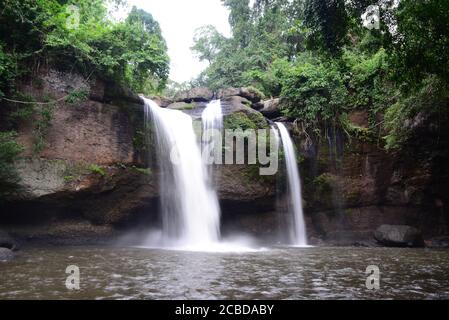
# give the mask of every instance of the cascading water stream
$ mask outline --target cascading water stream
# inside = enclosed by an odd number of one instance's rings
[[[207,105],[202,114],[202,125],[203,129],[202,138],[202,152],[203,160],[207,168],[207,176],[211,179],[213,179],[214,173],[214,168],[212,165],[215,160],[222,160],[220,159],[215,159],[215,156],[220,157],[222,156],[221,151],[221,143],[216,143],[222,141],[217,141],[217,138],[221,140],[222,136],[223,126],[223,116],[221,102],[220,100],[213,100]],[[220,150],[215,149],[220,147]]]
[[[145,117],[147,125],[154,124],[158,149],[157,155],[161,173],[160,185],[161,208],[163,227],[163,236],[164,244],[180,246],[206,250],[218,242],[220,237],[220,210],[216,193],[207,183],[207,171],[204,167],[200,150],[193,127],[192,118],[180,111],[161,108],[151,100],[143,98],[145,106]]]
[[[296,154],[292,140],[288,131],[284,124],[276,122],[279,132],[284,152],[287,171],[289,210],[293,218],[293,225],[292,223],[289,231],[294,245],[301,246],[307,246],[307,238],[302,203],[302,197],[301,182],[297,162]]]
[[[220,100],[213,100],[207,105],[202,114],[203,128],[204,131],[209,130],[216,130],[221,131],[223,127],[223,115],[222,111],[221,102]]]

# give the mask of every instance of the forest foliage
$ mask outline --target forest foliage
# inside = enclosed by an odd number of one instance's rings
[[[127,18],[120,22],[115,22],[109,17],[108,6],[109,1],[101,0],[0,0],[0,27],[0,80],[0,95],[12,89],[13,80],[23,76],[40,65],[45,64],[83,74],[86,78],[93,73],[97,76],[113,79],[139,92],[153,93],[164,87],[168,78],[169,66],[166,43],[162,36],[159,25],[149,13],[134,7]],[[120,0],[115,0],[116,4],[120,6]]]
[[[221,0],[230,12],[229,20],[232,30],[232,37],[226,38],[210,26],[199,29],[192,49],[199,58],[209,62],[209,66],[195,82],[216,89],[229,86],[254,86],[270,96],[283,98],[283,111],[285,115],[303,122],[303,127],[320,133],[320,124],[325,123],[345,129],[349,112],[353,110],[364,110],[368,112],[370,121],[369,133],[374,136],[382,135],[384,146],[391,151],[405,147],[412,134],[416,118],[447,117],[449,96],[449,2],[445,0],[428,0],[424,1],[406,0],[256,0],[251,7],[249,0]],[[365,28],[362,17],[370,5],[377,5],[379,9],[379,28]]]

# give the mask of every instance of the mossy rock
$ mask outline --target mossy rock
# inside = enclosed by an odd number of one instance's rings
[[[269,127],[267,122],[263,115],[257,112],[247,114],[243,112],[236,112],[225,117],[224,122],[224,128],[231,130],[239,130],[237,129],[246,130],[250,129],[254,130],[261,129],[266,129]]]
[[[264,116],[261,113],[257,112],[253,112],[249,114],[248,115],[248,116],[252,122],[253,121],[256,124],[257,128],[262,129],[268,129],[269,127],[268,123]]]

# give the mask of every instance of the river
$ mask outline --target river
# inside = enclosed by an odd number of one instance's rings
[[[302,248],[274,247],[249,252],[229,253],[208,253],[126,247],[45,247],[23,249],[13,261],[0,263],[0,299],[449,299],[449,251],[424,249],[358,248]],[[66,267],[74,264],[80,269],[80,290],[71,291],[66,288]],[[380,271],[380,289],[370,291],[366,286],[366,268],[371,265],[377,266]]]

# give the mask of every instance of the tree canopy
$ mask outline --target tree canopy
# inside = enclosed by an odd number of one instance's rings
[[[323,120],[348,132],[358,133],[352,126],[348,126],[347,115],[352,110],[364,110],[368,112],[370,120],[369,136],[376,137],[383,136],[387,149],[399,149],[405,145],[413,134],[413,118],[424,114],[427,119],[438,117],[440,121],[448,118],[449,54],[449,2],[445,0],[414,1],[410,0],[347,1],[341,0],[257,0],[251,8],[247,0],[223,0],[224,5],[230,9],[231,38],[227,39],[216,32],[200,33],[195,39],[194,51],[200,59],[209,61],[209,66],[197,81],[201,84],[216,89],[228,86],[253,86],[262,91],[268,96],[278,96],[282,98],[284,115],[303,122],[305,127],[316,130]],[[379,28],[366,28],[361,16],[373,5],[377,6],[379,17]]]
[[[165,41],[162,36],[159,25],[148,12],[134,8],[124,22],[114,22],[108,17],[107,2],[103,0],[80,0],[76,1],[56,0],[1,0],[0,27],[0,59],[5,62],[0,72],[5,75],[1,80],[17,78],[43,63],[51,64],[55,67],[76,70],[85,75],[93,73],[99,76],[111,77],[137,91],[155,91],[164,87],[168,77],[169,63]],[[8,90],[4,83],[0,83],[0,92]]]

